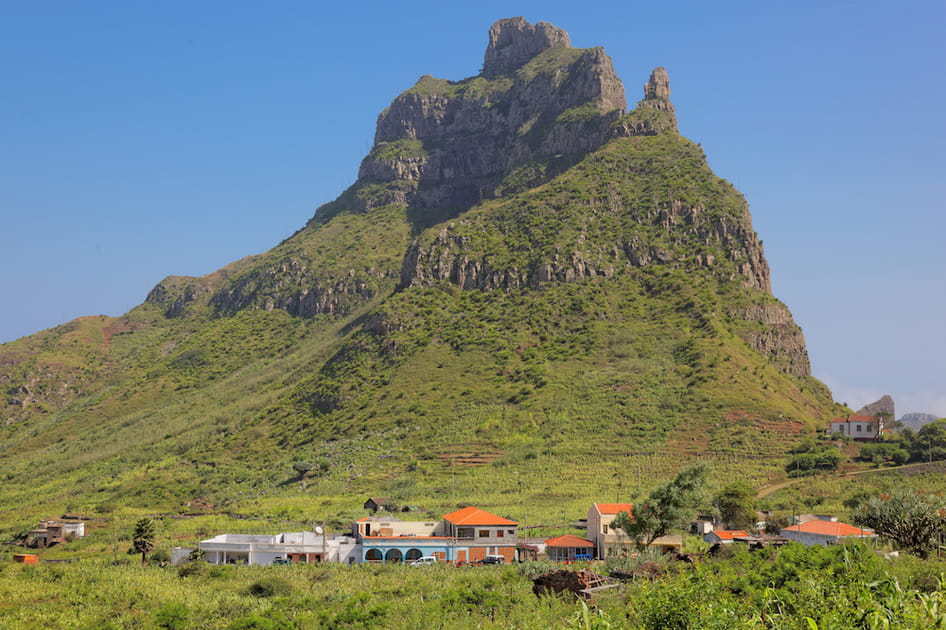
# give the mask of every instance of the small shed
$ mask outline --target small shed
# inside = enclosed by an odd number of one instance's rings
[[[565,561],[588,560],[592,559],[594,551],[594,543],[590,541],[571,534],[560,536],[545,540],[546,551],[550,559],[554,561]]]
[[[707,543],[714,544],[718,543],[723,544],[731,544],[736,538],[744,538],[748,536],[748,533],[743,530],[716,530],[708,533],[704,534],[703,538]]]
[[[13,554],[13,561],[17,563],[30,564],[39,564],[39,556],[35,554]]]
[[[382,511],[386,511],[390,500],[388,497],[373,497],[368,499],[364,504],[364,509],[374,512]]]

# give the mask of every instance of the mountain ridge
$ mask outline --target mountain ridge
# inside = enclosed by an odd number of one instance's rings
[[[666,69],[654,69],[635,110],[626,113],[623,87],[603,49],[572,49],[562,29],[511,18],[493,25],[481,75],[455,82],[424,76],[379,115],[375,142],[351,187],[316,212],[308,224],[267,252],[239,260],[205,277],[165,277],[142,304],[120,318],[87,318],[0,347],[0,382],[9,394],[0,414],[0,472],[13,482],[0,498],[11,509],[29,500],[15,482],[39,474],[48,502],[71,496],[84,505],[105,499],[168,506],[207,496],[237,504],[248,496],[282,496],[288,464],[301,458],[328,462],[322,493],[333,509],[351,509],[340,491],[373,491],[399,482],[415,496],[444,501],[443,480],[453,455],[466,449],[494,454],[461,480],[470,496],[512,502],[513,472],[535,483],[537,510],[562,498],[548,491],[563,465],[584,481],[567,496],[610,488],[625,463],[660,449],[670,468],[700,456],[739,466],[760,479],[775,473],[787,444],[837,410],[826,388],[812,377],[803,336],[786,306],[772,296],[767,263],[743,195],[710,171],[701,148],[678,134]],[[590,479],[581,467],[589,461],[605,473]]]

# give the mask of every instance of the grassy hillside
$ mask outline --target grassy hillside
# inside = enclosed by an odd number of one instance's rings
[[[194,503],[249,515],[342,521],[357,513],[365,494],[382,494],[437,510],[473,501],[526,522],[541,522],[553,515],[584,513],[590,501],[633,498],[695,457],[714,461],[716,479],[744,478],[759,483],[779,473],[785,452],[799,434],[817,428],[835,409],[825,386],[791,368],[791,360],[750,342],[757,337],[780,340],[797,334],[793,324],[779,328],[745,313],[782,306],[758,285],[765,281],[744,199],[727,183],[712,175],[699,148],[669,129],[660,134],[615,139],[551,181],[482,204],[457,218],[433,225],[437,215],[390,204],[361,213],[355,200],[373,185],[356,185],[303,229],[266,254],[246,259],[204,278],[169,278],[154,289],[147,302],[121,318],[85,318],[0,347],[0,378],[9,395],[0,430],[0,528],[20,532],[40,517],[72,510],[94,513],[120,506],[133,511],[187,512]],[[479,289],[465,288],[448,266],[471,263],[505,281]],[[298,460],[315,463],[318,473],[301,484],[290,464]],[[410,251],[417,253],[412,268],[401,268]]]

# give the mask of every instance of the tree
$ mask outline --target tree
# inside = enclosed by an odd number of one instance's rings
[[[300,481],[301,488],[305,490],[307,485],[307,481],[315,467],[314,464],[307,461],[297,461],[292,464],[292,467],[297,474]]]
[[[154,521],[149,518],[142,518],[137,521],[134,532],[132,542],[132,548],[134,552],[142,554],[142,564],[146,564],[148,555],[154,550],[156,533]]]
[[[757,521],[754,503],[756,491],[745,482],[737,481],[726,486],[714,497],[713,504],[719,512],[721,519],[730,526],[742,528],[754,525]]]
[[[683,469],[675,478],[666,484],[652,491],[645,501],[632,507],[632,515],[621,511],[611,525],[622,530],[633,539],[638,549],[642,550],[658,538],[667,534],[675,527],[685,525],[686,521],[691,518],[703,496],[707,466],[703,464],[698,464]]]
[[[930,461],[946,459],[946,419],[940,419],[924,425],[916,432],[912,446],[911,455],[915,461]]]
[[[903,548],[910,551],[923,558],[940,545],[946,531],[946,501],[942,496],[919,492],[902,490],[891,495],[882,495],[866,498],[853,509],[853,521],[859,526],[873,529],[879,535],[893,541]]]

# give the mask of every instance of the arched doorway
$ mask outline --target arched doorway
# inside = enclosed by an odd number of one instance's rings
[[[365,558],[366,562],[383,562],[383,556],[381,551],[377,549],[370,549],[365,553]]]
[[[400,563],[402,560],[402,552],[398,549],[390,549],[385,556],[385,563]]]
[[[405,556],[405,562],[410,562],[418,559],[423,556],[422,552],[419,549],[413,548],[408,550]]]

